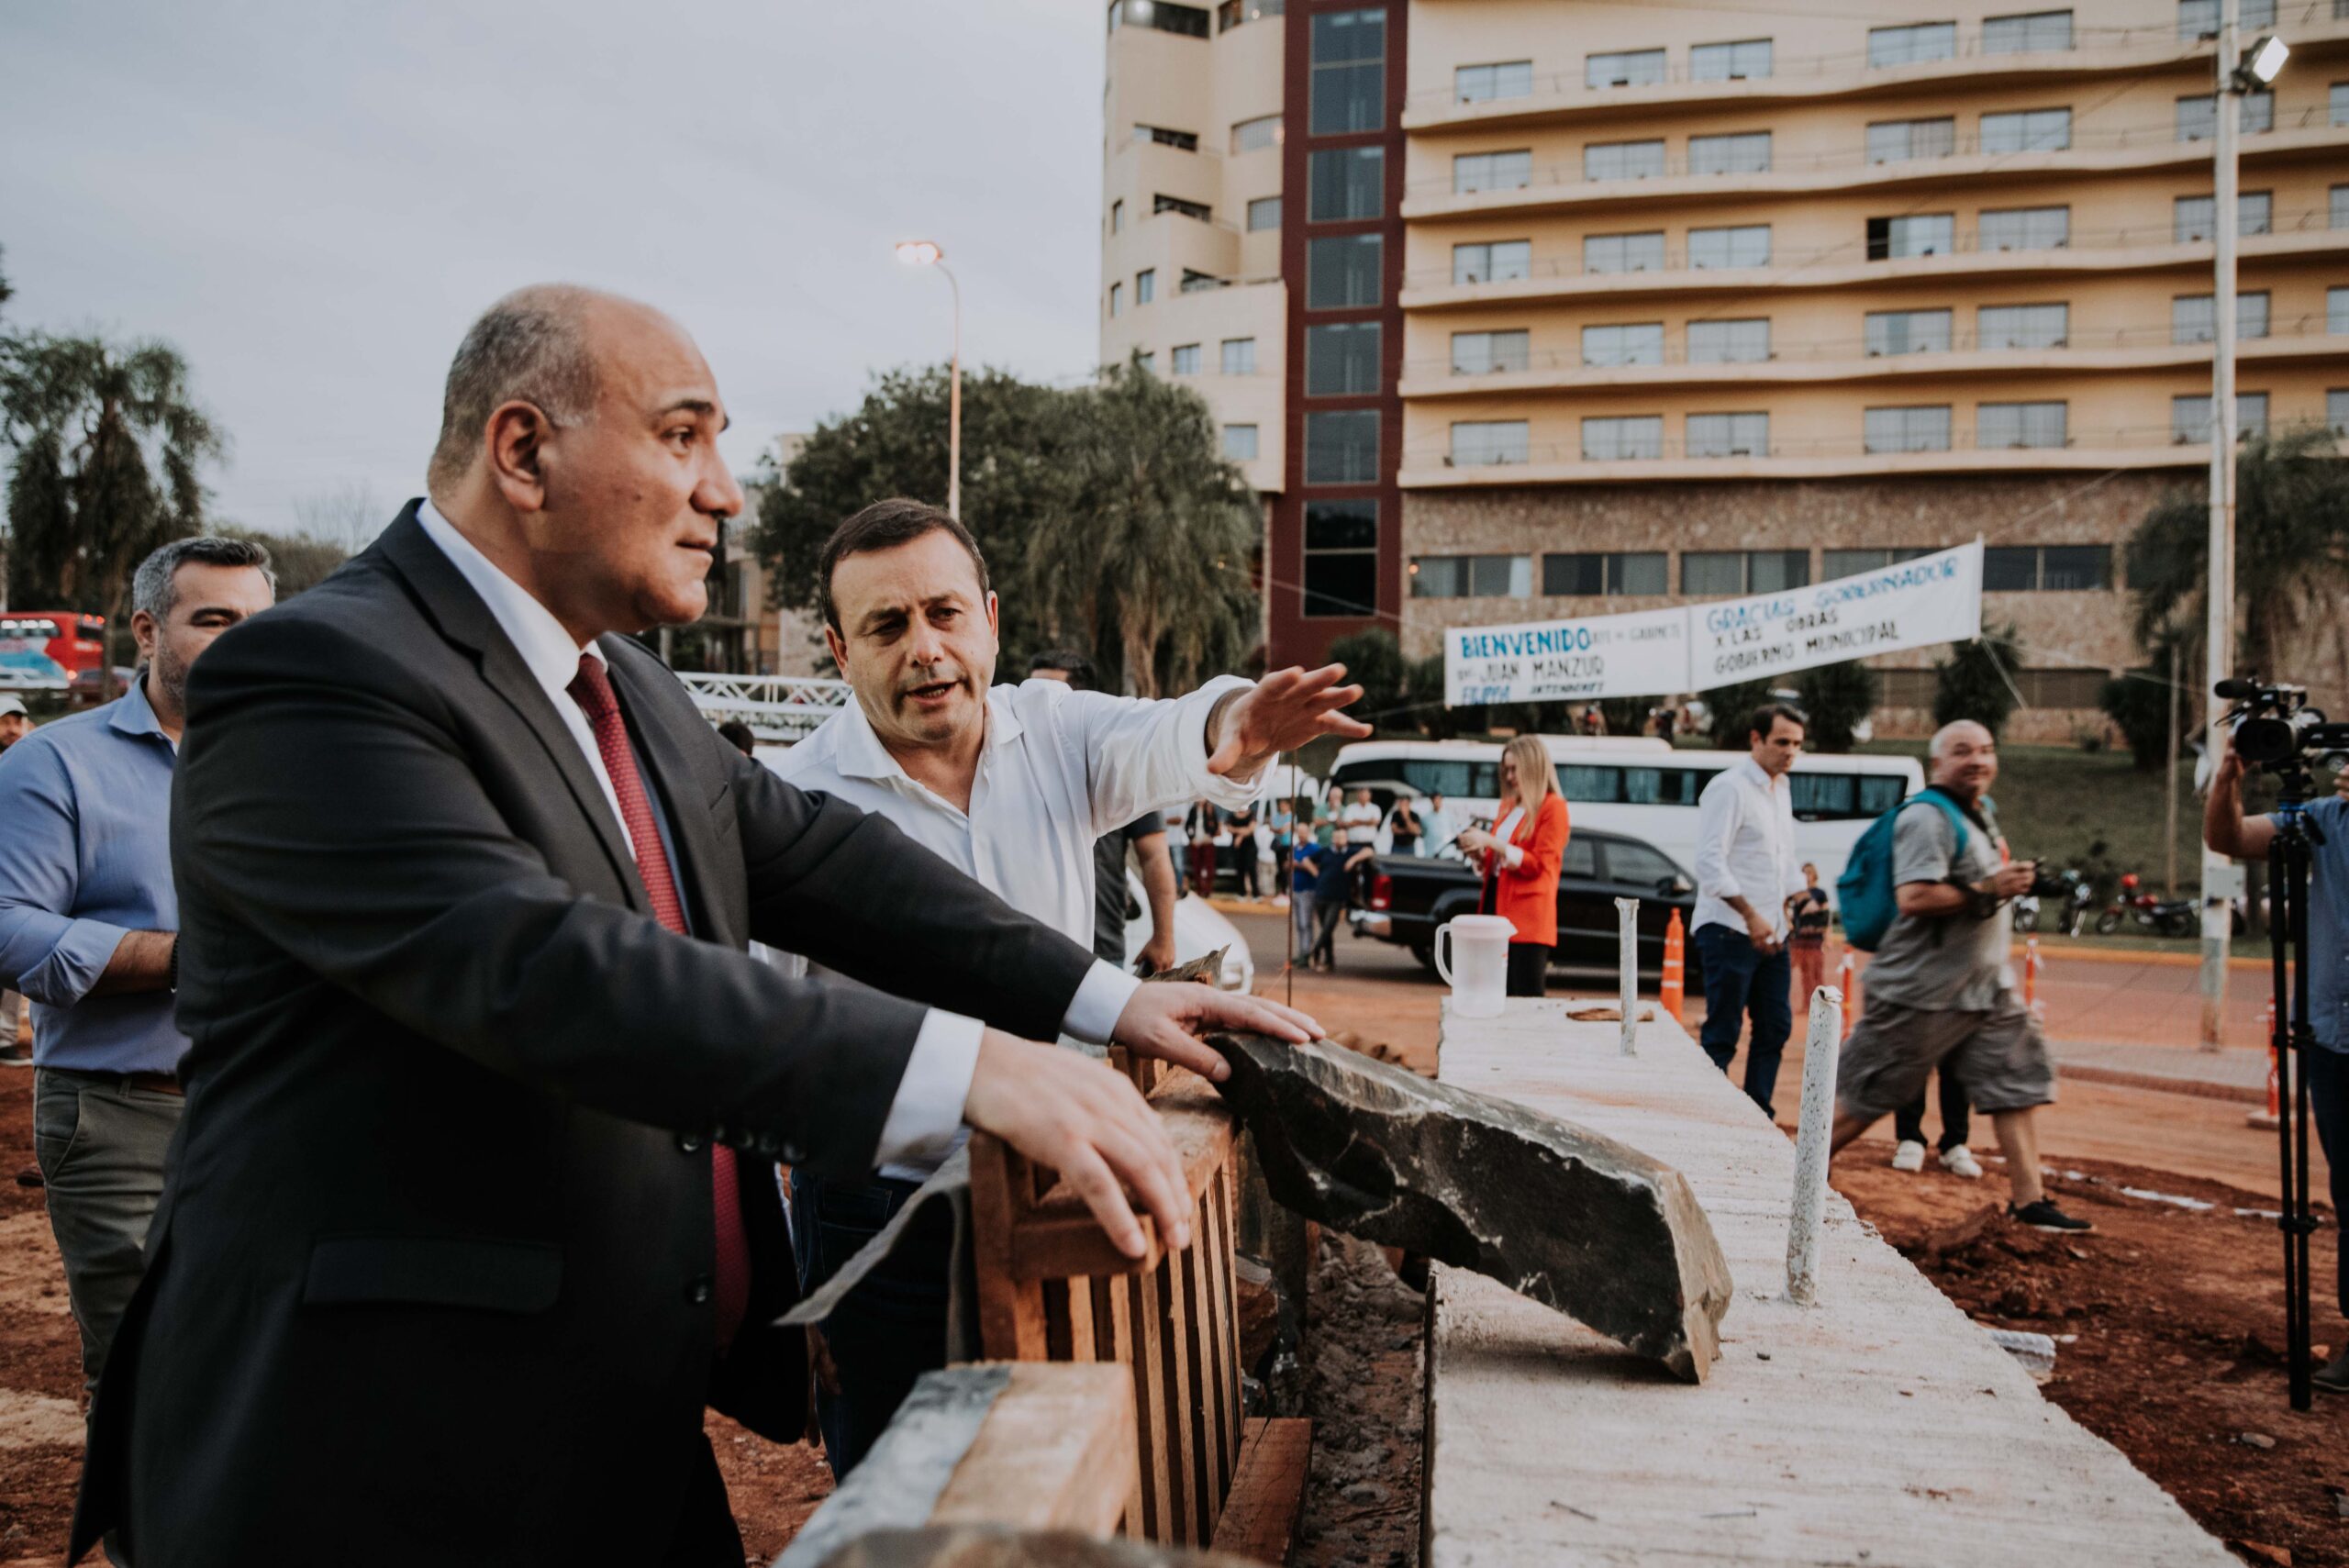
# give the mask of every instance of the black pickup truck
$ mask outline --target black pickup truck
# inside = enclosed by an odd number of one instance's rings
[[[1553,966],[1615,973],[1618,959],[1618,895],[1641,899],[1637,919],[1641,974],[1651,983],[1660,976],[1666,929],[1672,910],[1680,911],[1685,933],[1693,917],[1694,881],[1681,866],[1647,842],[1620,835],[1575,829],[1566,845],[1558,894],[1558,941]],[[1481,877],[1451,849],[1437,858],[1381,854],[1364,871],[1350,919],[1358,934],[1404,945],[1432,972],[1435,929],[1453,917],[1477,913]],[[1684,943],[1685,987],[1689,995],[1702,993],[1696,945]]]

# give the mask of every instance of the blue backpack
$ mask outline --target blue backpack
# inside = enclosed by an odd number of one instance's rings
[[[1873,820],[1856,843],[1836,884],[1846,944],[1861,951],[1874,952],[1898,914],[1893,864],[1895,822],[1902,810],[1920,800],[1929,800],[1942,810],[1956,838],[1952,859],[1965,851],[1969,831],[1957,805],[1931,786]]]

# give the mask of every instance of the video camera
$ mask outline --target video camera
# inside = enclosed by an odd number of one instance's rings
[[[2337,770],[2349,761],[2349,724],[2329,722],[2322,711],[2307,706],[2306,687],[2283,684],[2268,684],[2251,677],[2219,681],[2214,694],[2237,705],[2221,721],[2232,725],[2232,748],[2246,764],[2274,771],[2305,765],[2310,759],[2322,758],[2328,767]]]

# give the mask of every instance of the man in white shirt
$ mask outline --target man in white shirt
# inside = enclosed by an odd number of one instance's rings
[[[1194,797],[1236,810],[1252,801],[1259,773],[1275,756],[1324,734],[1367,735],[1367,728],[1335,711],[1361,693],[1340,684],[1343,668],[1276,672],[1259,684],[1226,675],[1173,701],[1136,701],[1045,679],[996,687],[997,607],[981,550],[960,523],[929,505],[903,499],[877,503],[842,523],[826,545],[818,568],[829,648],[857,697],[777,763],[780,773],[803,789],[840,797],[884,817],[1020,911],[1088,944],[1095,929],[1095,840],[1145,814]],[[950,1236],[943,1229],[909,1239],[859,1284],[823,1330],[837,1378],[818,1387],[818,1413],[831,1465],[843,1475],[867,1451],[920,1373],[943,1363]],[[936,1162],[889,1164],[870,1184],[794,1173],[794,1226],[807,1288],[829,1277],[899,1208]]]
[[[1353,799],[1345,807],[1341,820],[1344,832],[1344,841],[1349,848],[1357,849],[1374,847],[1383,817],[1368,787],[1359,787],[1353,793]]]
[[[1440,791],[1431,794],[1419,813],[1423,827],[1419,853],[1427,857],[1435,857],[1456,840],[1460,828],[1445,797]]]
[[[1750,756],[1710,780],[1700,797],[1696,862],[1698,895],[1691,937],[1700,961],[1707,1008],[1699,1042],[1725,1074],[1735,1056],[1743,1018],[1750,1016],[1753,1027],[1744,1090],[1768,1114],[1774,1114],[1773,1095],[1784,1045],[1792,1023],[1787,900],[1806,887],[1796,846],[1788,773],[1800,752],[1806,726],[1799,713],[1776,703],[1757,709],[1749,723]]]

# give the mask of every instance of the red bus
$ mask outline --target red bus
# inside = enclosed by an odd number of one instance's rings
[[[69,611],[0,611],[0,689],[69,689],[95,683],[102,686],[106,678],[106,624],[105,617]]]

